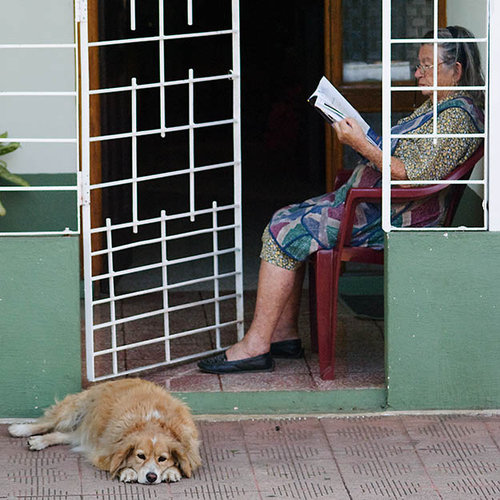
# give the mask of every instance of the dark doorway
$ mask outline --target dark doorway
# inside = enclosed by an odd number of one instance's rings
[[[323,3],[318,1],[276,0],[263,5],[245,1],[240,3],[242,118],[242,166],[243,219],[245,256],[257,264],[261,232],[273,211],[282,206],[324,192],[324,123],[307,102],[323,72]],[[129,85],[131,76],[143,83],[158,81],[158,63],[149,64],[149,60],[157,61],[158,49],[150,44],[133,44],[111,48],[101,48],[99,52],[101,87]],[[167,78],[185,78],[188,67],[196,67],[197,76],[228,72],[232,59],[215,38],[208,37],[202,41],[179,41],[175,50],[165,49]],[[127,2],[102,2],[99,6],[99,28],[101,40],[152,36],[157,35],[158,1],[141,0],[135,33],[128,30],[129,8]],[[163,158],[186,158],[187,134],[180,133],[167,140],[156,137],[144,138],[139,151],[142,176],[169,169]],[[147,183],[142,183],[140,217],[154,217],[161,199],[162,209],[179,211],[186,180],[172,177],[150,192]],[[127,91],[112,97],[101,96],[102,135],[130,130],[130,96]],[[131,165],[130,140],[104,142],[102,152],[103,181],[127,177]],[[212,30],[230,26],[231,20],[228,0],[194,0],[193,7],[196,17],[196,30]],[[223,152],[232,142],[232,136],[222,129],[199,141],[197,158],[201,162],[225,161]],[[128,219],[130,212],[130,189],[117,187],[110,194],[114,198],[103,196],[103,216],[112,218],[115,223]],[[205,104],[198,108],[198,120],[203,120],[205,112],[216,107],[220,119],[231,115],[230,85],[221,84],[216,92],[207,92]],[[186,29],[185,2],[165,2],[165,26],[170,34]],[[171,93],[167,104],[169,124],[186,123],[187,92],[180,90]],[[201,202],[209,204],[213,198],[222,204],[228,200],[218,199],[218,185],[222,194],[233,181],[232,177],[222,173],[216,182],[200,186],[197,196]],[[155,128],[158,117],[158,92],[143,92],[141,99],[150,103],[138,118],[141,128]],[[125,267],[133,256],[128,252],[121,252],[119,267]]]

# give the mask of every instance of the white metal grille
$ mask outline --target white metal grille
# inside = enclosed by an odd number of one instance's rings
[[[158,0],[157,9],[148,18],[145,2],[130,0],[129,25],[122,30],[130,35],[114,39],[88,40],[88,20],[84,15],[81,25],[82,95],[82,174],[87,378],[99,380],[190,360],[221,349],[243,336],[241,198],[239,16],[237,0],[218,1],[213,7],[231,25],[209,30],[198,29],[196,10],[190,0],[185,1],[186,17],[184,25],[169,18],[164,0]],[[100,67],[108,63],[103,50],[119,47],[123,61],[141,59],[141,70],[150,65],[158,80],[140,81],[136,76],[112,86],[89,87],[89,50],[99,51]],[[190,67],[183,78],[175,72],[175,43],[187,40],[208,45],[214,40],[214,50],[229,50],[231,66],[221,74]],[[90,136],[91,99],[101,98],[100,109],[105,111],[106,99],[125,95],[130,121],[94,136]],[[97,182],[91,179],[92,162],[100,160],[91,157],[91,144],[116,144],[129,152],[129,161],[117,174],[105,172],[116,164],[103,161],[102,176]],[[215,87],[210,94],[217,103],[227,97],[230,101],[228,116],[221,118],[215,104],[203,103],[204,119],[198,120],[196,114],[200,105],[199,87],[225,82],[228,88]],[[215,130],[230,131],[213,142],[199,139],[198,133]],[[169,97],[175,91],[185,92],[185,111],[172,111],[179,104]],[[156,137],[171,145],[170,151],[157,142],[158,153],[147,151],[146,142]],[[94,198],[104,200],[102,217],[91,210]],[[113,196],[116,192],[127,195],[123,212],[115,208],[122,198]],[[141,22],[145,32],[154,24],[158,33],[141,36]],[[168,123],[173,115],[183,117],[184,122]],[[143,105],[153,95],[157,106]],[[213,188],[213,198],[209,201],[205,195]],[[216,118],[207,119],[212,107]],[[156,124],[151,127],[151,116],[157,116]],[[216,11],[212,16],[211,25],[218,16]],[[167,27],[177,30],[169,34]],[[108,18],[107,23],[119,22]]]
[[[63,235],[79,234],[79,188],[76,174],[78,170],[78,126],[77,122],[78,94],[76,88],[77,74],[76,17],[72,6],[68,9],[61,9],[59,21],[71,23],[74,28],[71,42],[60,39],[62,35],[52,26],[44,29],[53,30],[49,37],[53,42],[40,40],[45,38],[42,26],[36,16],[38,11],[27,3],[22,8],[26,9],[24,18],[13,14],[5,15],[4,19],[12,28],[17,42],[1,43],[6,35],[4,25],[0,37],[0,58],[5,71],[9,71],[9,65],[6,61],[22,60],[29,63],[36,59],[56,59],[69,53],[69,58],[64,57],[60,63],[63,68],[59,75],[66,74],[65,84],[71,80],[70,90],[61,88],[61,82],[51,77],[50,68],[42,67],[34,79],[28,76],[30,69],[17,62],[15,70],[16,75],[4,79],[0,87],[0,112],[2,116],[1,132],[9,131],[9,137],[0,139],[2,143],[20,142],[22,149],[10,154],[6,159],[8,163],[24,150],[37,146],[42,148],[34,160],[33,155],[24,157],[19,163],[27,174],[47,173],[49,158],[55,158],[67,164],[70,155],[73,159],[69,167],[74,175],[74,181],[69,185],[56,185],[51,175],[39,185],[22,186],[12,185],[0,185],[0,193],[26,193],[23,203],[24,208],[29,209],[34,199],[29,194],[48,192],[55,196],[59,193],[68,192],[73,194],[71,208],[66,206],[69,212],[63,216],[63,226],[60,222],[52,223],[46,218],[41,222],[35,214],[32,221],[24,221],[24,227],[11,227],[5,231],[3,221],[0,222],[0,236]],[[18,103],[19,107],[17,118],[22,117],[21,125],[17,125],[14,135],[10,129],[10,115],[4,111],[4,104],[9,101]],[[49,103],[54,116],[40,116],[29,110],[36,109],[41,102]],[[67,134],[54,135],[53,128],[63,129]],[[69,113],[60,113],[68,101],[72,103],[65,110],[72,109]],[[67,154],[68,150],[68,145],[73,149],[71,155]],[[38,26],[38,30],[29,30],[33,26]],[[33,43],[23,43],[29,39]],[[53,166],[57,172],[59,165]],[[10,217],[9,207],[7,207],[8,217]],[[67,171],[69,165],[63,165]]]
[[[434,96],[433,103],[434,108],[433,129],[432,134],[409,134],[399,135],[391,133],[391,92],[420,92],[421,88],[417,86],[393,86],[391,78],[391,69],[392,47],[397,44],[406,44],[416,48],[423,43],[434,43],[434,50],[433,81],[437,83],[438,53],[438,46],[439,38],[428,39],[408,38],[392,38],[391,28],[392,22],[392,0],[383,0],[382,5],[383,10],[382,21],[382,60],[383,64],[382,97],[383,168],[382,173],[382,227],[387,233],[393,230],[402,231],[424,231],[483,230],[488,229],[488,169],[489,160],[488,155],[489,150],[488,139],[488,111],[489,51],[489,0],[485,3],[484,16],[484,29],[485,37],[461,39],[454,39],[453,41],[475,42],[486,44],[487,59],[484,63],[486,85],[479,87],[470,86],[466,87],[459,86],[449,87],[435,85],[427,88],[433,91]],[[391,151],[391,138],[429,138],[435,140],[446,137],[480,137],[484,139],[485,146],[484,162],[486,166],[481,180],[455,181],[408,181],[392,180],[390,171]],[[483,187],[483,225],[478,227],[460,227],[456,228],[430,227],[417,228],[393,226],[391,222],[391,185],[407,185],[446,184],[458,184],[477,185]],[[480,134],[438,134],[437,129],[437,90],[485,90],[485,132]],[[433,0],[433,30],[437,34],[438,25],[439,0]]]

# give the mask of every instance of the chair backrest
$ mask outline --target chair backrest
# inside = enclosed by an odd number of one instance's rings
[[[420,187],[410,188],[393,188],[391,197],[392,201],[408,201],[408,199],[421,199],[435,194],[444,189],[449,188],[450,192],[447,211],[443,223],[444,227],[450,226],[466,186],[466,184],[451,185],[447,184],[434,184]],[[484,151],[484,146],[481,142],[481,144],[471,157],[458,166],[442,180],[468,180],[477,162],[483,157]]]
[[[407,202],[422,199],[434,195],[444,189],[450,187],[451,189],[449,204],[444,221],[444,227],[449,226],[451,223],[466,185],[464,184],[455,185],[445,184],[432,184],[419,187],[401,188],[391,188],[391,202]],[[352,188],[349,191],[346,201],[344,215],[345,219],[341,223],[337,242],[339,247],[342,248],[349,243],[351,236],[353,225],[356,205],[361,202],[380,203],[382,194],[382,188]],[[471,157],[461,164],[456,167],[444,180],[468,180],[475,165],[483,157],[485,145],[481,144]]]

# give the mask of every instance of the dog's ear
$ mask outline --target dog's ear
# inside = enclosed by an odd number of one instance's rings
[[[114,454],[111,459],[109,469],[112,478],[114,478],[122,467],[122,466],[134,450],[134,446],[131,444],[126,444],[124,443]]]
[[[197,443],[196,442],[196,446],[192,447],[191,446],[185,447],[179,442],[177,444],[171,451],[173,458],[183,474],[188,478],[190,478],[193,472],[201,463],[201,459],[199,455]]]

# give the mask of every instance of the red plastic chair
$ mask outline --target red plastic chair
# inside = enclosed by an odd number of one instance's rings
[[[342,218],[339,229],[337,246],[330,250],[320,250],[311,256],[309,271],[309,291],[311,322],[311,340],[312,350],[319,353],[320,377],[325,380],[333,380],[334,376],[337,317],[338,286],[342,262],[357,262],[383,264],[385,251],[364,247],[349,247],[354,220],[356,206],[362,202],[381,203],[382,188],[352,188],[348,193]],[[449,186],[448,183],[411,188],[392,188],[391,195],[392,202],[408,202],[428,197],[435,194]],[[452,171],[445,180],[468,180],[475,164],[484,156],[482,144],[471,157]],[[466,184],[451,186],[451,200],[445,218],[443,227],[450,227]],[[336,188],[347,180],[347,176],[341,175]]]

